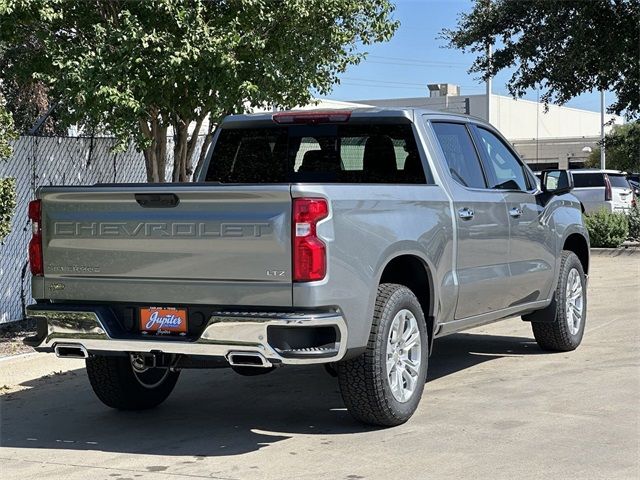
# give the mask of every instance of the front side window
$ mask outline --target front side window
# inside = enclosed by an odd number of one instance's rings
[[[489,182],[489,188],[496,189],[516,190],[527,191],[528,187],[527,175],[524,167],[510,150],[506,146],[501,139],[488,130],[479,127],[477,129],[480,146],[487,159],[486,169]]]
[[[434,122],[432,125],[439,143],[442,149],[450,173],[454,180],[464,186],[472,188],[486,188],[486,185],[481,165],[474,146],[466,126],[462,124],[438,122]]]
[[[223,128],[214,147],[206,180],[224,183],[384,183],[419,184],[432,183],[430,172],[425,173],[411,124],[374,123],[350,124],[295,125],[287,126],[273,125],[251,128]]]

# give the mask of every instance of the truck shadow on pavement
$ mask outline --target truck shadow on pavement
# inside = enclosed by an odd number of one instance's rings
[[[341,400],[337,380],[327,374],[323,367],[284,368],[264,376],[242,377],[229,370],[197,370],[183,371],[175,391],[164,404],[154,410],[139,412],[119,412],[103,406],[93,394],[84,369],[44,377],[22,384],[28,389],[0,396],[0,445],[10,448],[36,448],[117,452],[136,454],[182,456],[184,464],[195,463],[208,456],[228,456],[247,453],[298,435],[318,435],[323,446],[332,444],[332,436],[374,430],[351,419]],[[430,364],[429,383],[479,364],[506,356],[541,353],[532,339],[475,334],[456,334],[438,340]]]

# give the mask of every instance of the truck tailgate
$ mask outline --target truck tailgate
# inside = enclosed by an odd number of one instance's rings
[[[291,198],[289,185],[233,185],[164,184],[42,188],[39,195],[42,200],[44,276],[42,298],[88,301],[150,302],[155,305],[198,303],[220,305],[259,305],[290,306],[292,299],[291,266]]]

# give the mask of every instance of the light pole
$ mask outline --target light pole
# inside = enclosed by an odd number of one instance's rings
[[[605,92],[603,88],[600,92],[600,120],[601,132],[600,137],[601,141],[600,150],[600,168],[604,170],[606,167],[606,158],[604,141],[605,137]]]
[[[488,76],[486,83],[486,98],[487,122],[491,123],[491,105],[492,83],[492,78]],[[492,45],[488,43],[487,48],[487,55],[489,64],[489,68],[491,66],[492,54]]]
[[[491,123],[491,103],[492,83],[492,79],[489,75],[486,82],[486,105],[487,117],[486,119],[488,123]],[[492,44],[490,40],[487,44],[487,56],[489,69],[491,69],[492,59]],[[491,9],[491,0],[486,0],[487,9]]]

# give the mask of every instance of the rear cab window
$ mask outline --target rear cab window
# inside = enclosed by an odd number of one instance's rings
[[[233,183],[379,183],[420,184],[433,183],[430,172],[424,170],[413,128],[409,121],[402,123],[376,122],[371,120],[366,122],[337,124],[299,125],[268,125],[243,128],[222,128],[213,150],[205,182]]]

